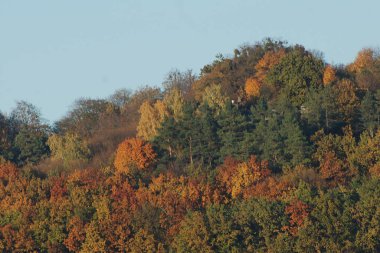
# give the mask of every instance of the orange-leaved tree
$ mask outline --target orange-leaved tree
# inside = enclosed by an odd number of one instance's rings
[[[134,169],[143,170],[149,167],[154,160],[156,156],[151,145],[138,138],[129,138],[120,143],[118,147],[116,152],[116,156],[114,161],[114,165],[118,173],[124,173],[128,174]]]
[[[374,60],[374,50],[369,48],[363,48],[358,54],[355,60],[352,64],[348,65],[348,70],[352,72],[361,72],[362,70],[367,68],[373,64]]]
[[[245,190],[262,180],[268,177],[272,173],[268,167],[268,161],[258,161],[256,156],[251,155],[249,162],[243,162],[239,163],[229,158],[225,160],[225,162],[220,168],[218,172],[217,179],[222,186],[233,198],[240,196]]]
[[[273,51],[269,51],[265,53],[265,54],[256,65],[255,68],[256,72],[256,76],[260,81],[264,81],[269,70],[279,63],[286,54],[286,53],[285,49],[279,49],[281,50]]]
[[[335,81],[336,79],[336,72],[334,68],[330,65],[327,65],[325,68],[323,75],[323,83],[324,85],[328,85]]]
[[[255,67],[256,72],[254,76],[246,79],[245,86],[245,91],[247,96],[250,97],[258,97],[260,94],[260,90],[264,83],[265,83],[265,79],[268,72],[271,69],[280,62],[282,58],[286,55],[285,49],[281,49],[277,51],[269,51],[265,53],[263,57],[259,60]]]
[[[257,97],[260,95],[260,91],[261,83],[256,77],[251,77],[246,80],[245,87],[245,91],[248,96]]]

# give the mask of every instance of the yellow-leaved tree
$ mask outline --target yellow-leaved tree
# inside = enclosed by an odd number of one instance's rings
[[[162,122],[168,114],[167,106],[161,100],[157,100],[153,105],[150,101],[145,101],[141,106],[139,110],[141,116],[137,128],[137,136],[142,138],[145,140],[152,140],[157,134]]]
[[[213,84],[205,88],[202,98],[202,102],[208,104],[208,106],[214,110],[217,115],[221,112],[225,105],[228,99],[228,97],[222,94],[221,86],[216,84]]]
[[[81,139],[78,135],[70,133],[66,133],[66,134],[62,136],[60,135],[54,134],[50,136],[47,142],[51,152],[52,159],[62,161],[65,167],[70,165],[74,162],[83,162],[87,161],[90,155],[90,150],[87,143]]]
[[[166,107],[171,115],[177,120],[181,117],[183,112],[184,98],[182,93],[180,89],[179,89],[175,87],[168,91],[164,97],[163,102]]]
[[[268,162],[264,161],[258,161],[256,156],[251,156],[248,162],[242,162],[238,163],[230,160],[226,160],[219,170],[217,178],[220,183],[225,187],[227,192],[234,198],[240,196],[243,192],[256,183],[261,180],[262,180],[271,174],[271,172],[268,166]]]

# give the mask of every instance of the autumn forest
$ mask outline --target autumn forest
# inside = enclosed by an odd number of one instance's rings
[[[355,61],[346,65],[327,64],[320,52],[305,49],[302,45],[290,45],[283,41],[265,39],[257,43],[244,45],[226,55],[219,55],[196,74],[191,71],[170,70],[160,87],[145,86],[133,91],[122,89],[103,99],[79,98],[64,117],[51,125],[46,123],[38,109],[29,102],[19,101],[10,113],[0,113],[0,252],[371,252],[380,252],[380,51],[366,47],[358,52]]]

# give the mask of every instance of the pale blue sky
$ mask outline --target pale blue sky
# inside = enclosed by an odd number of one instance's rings
[[[119,88],[135,89],[143,85],[160,85],[168,71],[174,68],[182,70],[193,69],[197,74],[202,66],[211,62],[218,53],[231,54],[235,48],[244,43],[253,43],[267,37],[272,37],[287,40],[290,44],[299,43],[310,49],[316,49],[324,53],[326,61],[337,64],[351,62],[362,47],[380,47],[380,34],[378,30],[380,23],[380,1],[360,0],[320,0],[316,1],[302,0],[187,0],[50,0],[0,0],[0,111],[9,112],[17,100],[25,100],[34,104],[41,110],[43,117],[51,121],[57,120],[67,112],[75,99],[82,97],[101,98],[106,97]]]

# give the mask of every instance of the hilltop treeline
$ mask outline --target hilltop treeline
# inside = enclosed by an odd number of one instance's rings
[[[9,115],[0,114],[0,247],[3,252],[296,252],[380,252],[380,53],[373,49],[362,49],[351,64],[337,66],[326,63],[320,53],[308,51],[302,45],[288,45],[284,41],[267,40],[235,49],[232,56],[218,55],[212,63],[204,66],[199,75],[173,70],[167,75],[161,87],[144,87],[136,91],[119,90],[106,99],[78,99],[64,118],[50,126],[45,123],[37,109],[31,104],[21,100]]]

